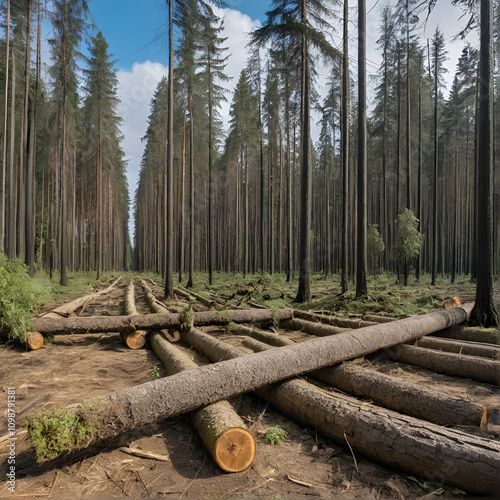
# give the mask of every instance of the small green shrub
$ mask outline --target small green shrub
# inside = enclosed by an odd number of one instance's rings
[[[39,462],[46,458],[50,459],[58,456],[64,452],[88,443],[93,435],[89,424],[79,417],[63,409],[56,409],[50,414],[46,414],[39,412],[27,418],[27,437],[31,442]]]
[[[278,445],[283,443],[287,441],[287,432],[277,425],[271,427],[266,431],[265,438],[267,442],[274,445]]]
[[[150,374],[150,376],[151,380],[155,380],[159,378],[160,374],[159,375],[159,370],[157,366],[154,366]]]
[[[0,328],[5,328],[9,330],[9,340],[19,342],[25,342],[31,326],[30,320],[34,313],[34,308],[36,304],[44,294],[41,286],[34,280],[30,278],[27,272],[27,266],[23,263],[21,259],[14,259],[8,260],[4,253],[0,253]]]

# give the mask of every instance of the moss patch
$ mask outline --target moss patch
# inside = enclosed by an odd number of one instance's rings
[[[191,306],[187,306],[189,307],[184,308],[182,312],[180,313],[179,322],[179,331],[181,335],[187,333],[192,328],[193,312]]]
[[[36,454],[38,462],[48,459],[54,458],[65,452],[86,444],[92,439],[92,430],[89,424],[81,417],[62,409],[56,409],[50,414],[39,412],[27,418],[27,426],[28,430],[27,437],[31,442]]]

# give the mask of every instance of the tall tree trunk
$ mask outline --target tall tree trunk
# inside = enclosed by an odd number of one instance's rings
[[[411,111],[410,76],[410,29],[409,18],[410,14],[409,9],[409,1],[406,0],[406,17],[407,51],[406,70],[407,68],[407,111],[406,124],[407,146],[406,150],[407,158],[407,168],[406,183],[407,197],[406,195],[407,203],[407,208],[411,211],[411,128],[410,115]]]
[[[435,57],[434,92],[434,158],[433,181],[433,191],[432,214],[433,225],[432,246],[432,263],[431,284],[433,287],[436,283],[438,259],[438,176],[438,56],[436,52]]]
[[[6,58],[5,81],[4,119],[3,143],[2,150],[2,208],[0,217],[0,251],[5,252],[6,247],[5,244],[5,234],[6,212],[6,202],[5,198],[6,194],[6,172],[7,150],[7,133],[8,111],[8,98],[9,76],[10,26],[10,0],[7,0],[7,16],[6,20],[7,24],[6,31]]]
[[[209,123],[209,133],[208,172],[208,263],[209,285],[213,284],[214,252],[214,221],[211,220],[214,215],[213,206],[213,192],[214,188],[213,181],[213,113],[212,90],[211,60],[209,54],[208,67],[208,77],[209,87],[208,91]]]
[[[188,274],[189,274],[187,286],[189,288],[193,286],[194,252],[194,239],[195,229],[194,206],[194,123],[192,105],[192,93],[190,88],[189,93],[189,103],[190,125],[190,154],[189,165],[190,187],[190,200],[189,204],[190,208],[190,223],[189,246],[189,265]]]
[[[302,152],[301,179],[301,205],[300,222],[299,283],[298,292],[294,302],[310,302],[311,296],[310,268],[311,262],[310,256],[311,206],[312,174],[309,156],[310,128],[310,106],[309,97],[310,87],[308,61],[307,36],[303,33],[302,44],[302,71],[301,96],[302,108],[301,112],[302,124],[301,142]],[[302,0],[302,5],[301,22],[305,25],[307,21],[306,6],[306,0]]]
[[[60,284],[64,286],[68,284],[67,273],[67,238],[66,215],[66,174],[65,170],[66,142],[66,111],[65,107],[66,95],[66,35],[63,33],[62,42],[62,47],[61,62],[62,66],[61,105],[61,142],[60,173],[60,236]]]
[[[173,252],[174,236],[173,232],[174,228],[173,219],[173,196],[174,192],[173,187],[173,108],[174,104],[173,97],[173,67],[174,63],[173,58],[173,6],[174,0],[168,0],[169,10],[169,65],[168,88],[168,109],[167,132],[167,153],[164,184],[164,199],[166,227],[165,228],[165,243],[166,247],[165,258],[165,298],[174,298],[173,285]]]
[[[480,68],[479,130],[478,151],[478,195],[477,204],[478,234],[482,237],[477,249],[477,276],[476,301],[471,317],[473,323],[484,326],[499,326],[499,318],[493,300],[493,192],[493,94],[494,90],[493,79],[494,66],[493,61],[493,3],[488,0],[481,0]]]
[[[418,72],[420,73],[419,80],[419,118],[418,141],[418,158],[417,201],[417,208],[418,224],[417,228],[420,233],[422,225],[422,170],[423,166],[422,149],[422,90],[421,71]],[[416,260],[415,276],[418,281],[420,278],[420,274],[422,259],[420,252]],[[420,59],[420,69],[422,66],[422,62]]]
[[[182,160],[181,183],[181,192],[180,215],[180,223],[179,246],[179,283],[182,283],[182,274],[184,270],[185,235],[185,181],[186,159],[186,110],[184,110],[183,119],[183,141]]]
[[[366,0],[358,0],[358,84],[359,88],[358,93],[358,144],[357,207],[357,259],[356,282],[356,297],[367,296],[367,184],[367,153],[366,108]]]
[[[348,287],[347,271],[348,261],[348,240],[349,236],[348,223],[349,197],[348,193],[349,187],[349,73],[348,50],[348,0],[344,0],[343,27],[343,59],[342,82],[342,125],[341,129],[342,137],[342,152],[343,190],[342,194],[343,198],[342,223],[342,251],[341,264],[342,268],[341,273],[341,292],[346,294]]]
[[[15,166],[15,112],[16,76],[15,51],[12,49],[12,72],[11,95],[11,119],[10,142],[9,184],[9,212],[8,256],[10,260],[16,256],[16,209],[15,205],[16,197],[15,185],[16,187]]]

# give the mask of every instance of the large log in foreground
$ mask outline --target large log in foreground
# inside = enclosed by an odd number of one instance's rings
[[[227,324],[231,322],[240,323],[269,323],[288,319],[292,317],[292,309],[283,309],[278,311],[250,309],[246,310],[233,310],[194,312],[185,315],[177,313],[152,314],[131,316],[101,316],[70,318],[65,319],[37,318],[31,320],[35,330],[44,335],[100,333],[113,332],[126,333],[138,330],[158,330],[183,327],[188,323],[198,326],[217,324]]]
[[[440,425],[465,425],[486,427],[488,415],[486,407],[463,399],[455,395],[431,389],[421,385],[403,380],[353,364],[341,364],[310,372],[311,376],[348,394],[376,401],[380,405],[392,410]],[[256,339],[252,338],[243,340],[243,345],[257,352],[274,348]],[[292,345],[293,342],[283,337],[279,337],[280,346]],[[248,330],[238,327],[240,333],[248,333],[253,336]],[[278,339],[271,339],[275,341],[273,345],[278,346]]]
[[[500,444],[496,441],[474,436],[459,430],[450,429],[384,409],[339,393],[325,391],[303,380],[292,379],[259,389],[255,393],[292,418],[315,428],[345,446],[347,441],[354,450],[385,463],[440,483],[449,482],[470,492],[492,495],[500,490],[500,478],[497,473],[500,465]],[[226,359],[242,356],[241,349],[224,343],[196,329],[191,329],[183,338],[193,347],[213,360]]]
[[[255,441],[253,437],[248,431],[244,423],[229,402],[221,401],[194,411],[191,415],[193,424],[206,447],[218,465],[226,472],[241,472],[251,465],[255,454]],[[169,343],[159,332],[153,331],[149,338],[150,344],[156,354],[162,361],[169,375],[198,368],[197,364],[176,347]]]
[[[316,338],[294,345],[250,355],[179,373],[167,378],[159,379],[86,401],[83,405],[72,405],[66,409],[76,420],[69,437],[65,432],[62,440],[59,432],[45,433],[53,415],[39,414],[33,416],[28,424],[29,437],[43,459],[46,450],[51,450],[50,456],[54,457],[69,449],[95,444],[102,444],[124,432],[191,411],[203,406],[269,385],[276,382],[411,340],[467,320],[473,305],[431,313],[394,322],[358,329],[328,337]],[[233,320],[239,313],[269,315],[271,311],[263,310],[241,311],[232,311]],[[166,327],[161,325],[162,318],[179,317],[173,315],[148,315],[157,319],[157,329]],[[136,316],[137,321],[147,316]],[[144,322],[139,326],[143,327],[148,324]],[[74,320],[59,320],[65,322]]]

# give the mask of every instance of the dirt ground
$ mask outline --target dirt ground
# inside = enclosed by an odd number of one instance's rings
[[[225,498],[299,499],[306,498],[380,498],[395,499],[418,498],[458,498],[467,496],[465,492],[425,477],[416,477],[372,461],[348,448],[345,443],[337,443],[318,434],[314,429],[295,423],[253,395],[240,396],[231,401],[256,439],[257,449],[253,464],[242,473],[230,474],[222,472],[204,448],[186,416],[168,420],[122,436],[108,448],[97,453],[40,464],[35,462],[22,425],[27,414],[37,410],[46,411],[149,381],[154,367],[158,367],[160,376],[166,376],[161,363],[150,348],[135,351],[125,348],[118,334],[57,336],[41,350],[28,352],[12,347],[0,347],[0,440],[7,432],[7,396],[9,387],[15,387],[17,436],[16,451],[16,495],[9,493],[7,482],[0,482],[0,498],[20,497],[87,498],[197,498],[213,500]],[[500,389],[492,385],[443,375],[391,361],[384,354],[376,354],[358,362],[411,381],[459,394],[467,399],[486,405],[499,404]],[[108,295],[85,308],[81,316],[120,314],[125,288],[123,282]],[[270,445],[264,438],[266,429],[277,424],[287,432],[288,440],[280,445]],[[168,461],[159,461],[132,456],[118,450],[121,445],[168,456]],[[206,331],[236,345],[241,340],[219,327],[207,327]],[[136,305],[139,313],[150,312],[144,297],[136,286]],[[178,340],[174,343],[194,356],[194,360],[202,364],[208,361]],[[0,441],[0,467],[4,471],[9,451]],[[482,429],[465,429],[496,440],[500,437]],[[300,332],[287,332],[291,339],[302,340],[309,336]],[[161,298],[161,289],[150,284],[157,297]]]

